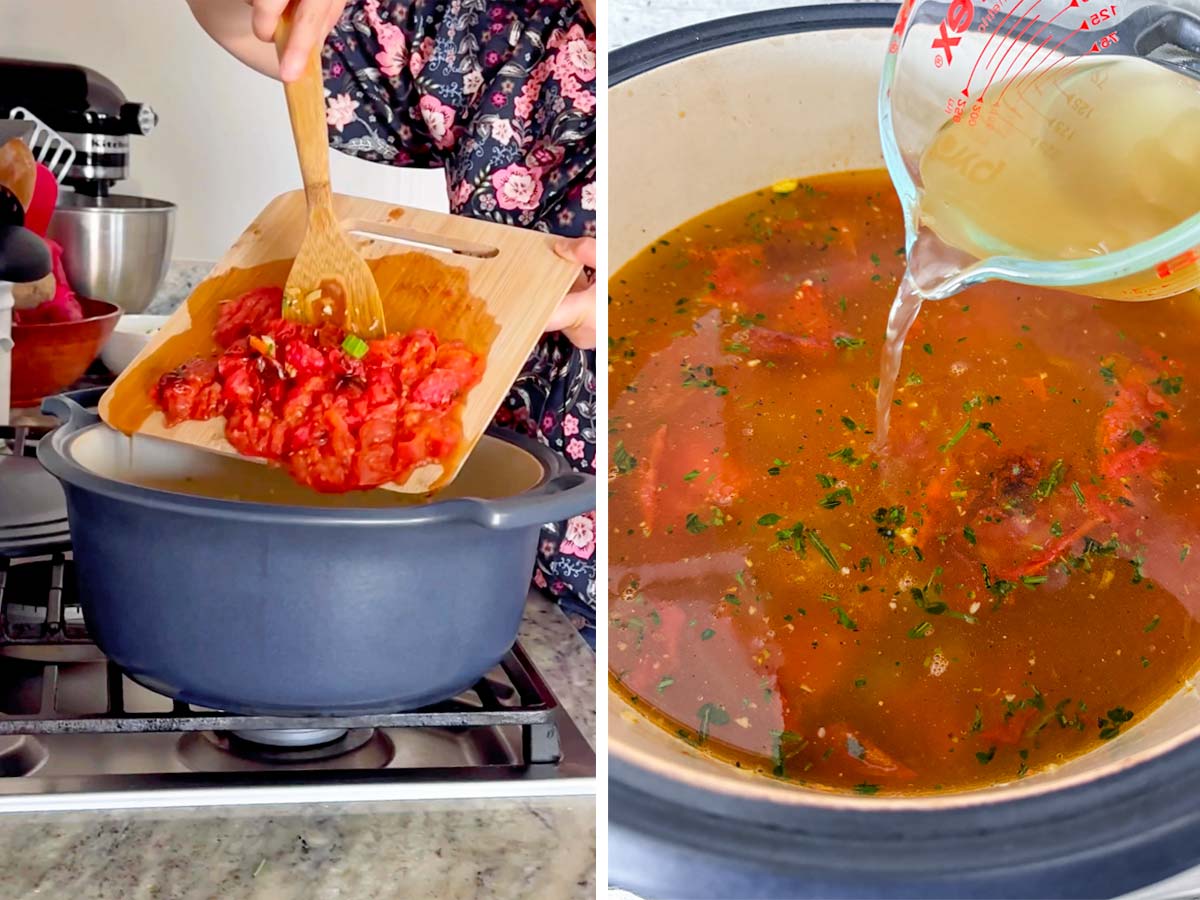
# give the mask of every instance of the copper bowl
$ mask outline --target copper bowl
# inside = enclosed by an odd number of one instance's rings
[[[12,325],[13,346],[12,353],[11,402],[13,407],[37,406],[44,397],[57,394],[78,381],[98,355],[122,314],[121,309],[112,303],[80,297],[84,318],[78,321]]]

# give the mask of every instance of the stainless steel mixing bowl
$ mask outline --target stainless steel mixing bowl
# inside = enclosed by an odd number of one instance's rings
[[[64,266],[71,286],[79,294],[109,301],[132,313],[142,312],[150,304],[162,282],[170,263],[176,206],[172,203],[146,198],[118,195],[91,197],[72,192],[62,192],[48,230],[48,236],[62,245]]]

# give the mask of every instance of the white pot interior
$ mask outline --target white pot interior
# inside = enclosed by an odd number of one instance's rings
[[[64,450],[74,462],[103,477],[140,486],[206,497],[294,506],[346,508],[391,508],[429,502],[425,495],[403,494],[386,490],[358,491],[347,494],[322,494],[294,483],[284,470],[247,460],[227,457],[171,441],[138,435],[132,438],[100,424],[83,430],[69,439]],[[434,497],[438,500],[467,497],[492,499],[515,496],[535,487],[544,478],[544,467],[534,456],[508,442],[486,435],[479,442],[454,481]]]
[[[878,28],[812,32],[743,43],[678,60],[619,84],[610,91],[610,257],[613,272],[667,230],[723,202],[780,180],[856,169],[883,168],[876,119],[878,85],[889,31]],[[655,774],[711,791],[772,800],[781,804],[833,808],[942,808],[990,803],[1049,791],[1109,775],[1170,750],[1200,734],[1200,702],[1190,681],[1152,715],[1092,753],[1021,780],[985,789],[949,795],[884,798],[833,794],[791,785],[710,760],[650,722],[610,691],[609,701],[609,744],[612,755]]]

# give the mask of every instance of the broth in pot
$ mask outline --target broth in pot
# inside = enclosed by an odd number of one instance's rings
[[[1192,622],[1200,607],[1199,450],[1192,412],[1200,334],[1186,324],[1200,312],[1193,294],[1139,307],[993,282],[925,307],[907,339],[885,448],[875,448],[875,405],[886,318],[905,264],[901,212],[886,175],[879,170],[780,183],[718,207],[662,237],[614,275],[610,285],[610,672],[616,691],[664,728],[719,759],[792,783],[871,795],[963,790],[1018,779],[1087,751],[1136,725],[1192,675],[1198,662]]]

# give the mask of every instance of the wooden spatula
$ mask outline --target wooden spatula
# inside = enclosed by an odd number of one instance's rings
[[[319,53],[319,48],[313,48],[303,75],[297,80],[284,85],[308,208],[308,223],[303,240],[287,279],[284,294],[284,318],[311,323],[332,320],[351,333],[364,338],[383,338],[387,332],[383,305],[373,274],[340,228],[332,206],[328,153],[328,139]],[[282,55],[291,26],[290,9],[276,30],[276,48]]]

